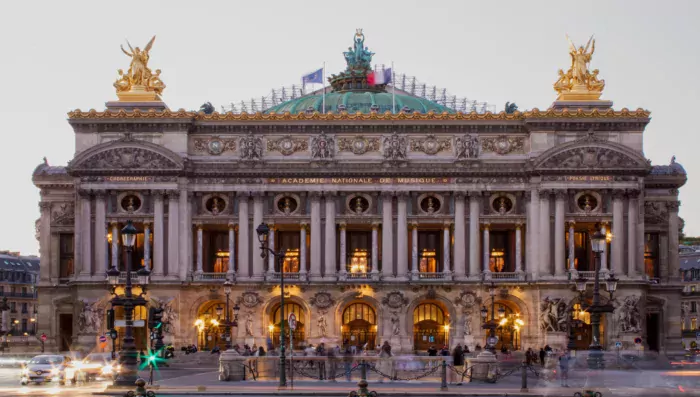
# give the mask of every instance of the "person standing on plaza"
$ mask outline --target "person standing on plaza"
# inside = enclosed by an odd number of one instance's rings
[[[456,371],[463,371],[464,361],[464,351],[459,343],[454,349],[452,353],[453,361],[453,365]],[[459,378],[457,385],[461,385],[463,380],[464,375],[462,374]],[[453,374],[455,381],[458,374],[453,371],[450,372]]]
[[[336,349],[340,349],[336,347],[336,348],[329,348],[327,351],[328,362],[329,366],[329,370],[330,376],[325,377],[332,382],[336,382],[337,366],[337,358],[338,358]]]
[[[344,370],[346,379],[349,383],[352,379],[352,372],[351,374],[353,358],[353,353],[350,346],[347,346],[344,352],[343,361],[344,359]]]
[[[391,347],[388,341],[385,341],[381,347],[379,356],[380,360],[379,364],[380,368],[379,371],[386,375],[381,375],[380,382],[382,384],[384,377],[388,377],[393,381],[392,366],[392,358]]]
[[[324,363],[323,359],[319,359],[318,363],[319,371],[318,370],[319,376],[319,380],[323,380],[327,379],[325,361]],[[324,357],[326,356],[325,343],[321,343],[317,346],[316,351],[316,356],[319,357]]]
[[[568,375],[570,360],[569,351],[567,350],[560,358],[559,356],[560,378],[561,386],[565,387],[569,387],[568,384]]]
[[[544,349],[545,348],[541,348],[539,354],[541,366],[544,367],[545,365],[545,359],[547,354]]]

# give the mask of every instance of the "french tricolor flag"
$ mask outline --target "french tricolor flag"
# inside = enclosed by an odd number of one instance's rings
[[[392,68],[382,70],[370,72],[367,76],[367,81],[370,86],[376,85],[386,85],[392,81]]]

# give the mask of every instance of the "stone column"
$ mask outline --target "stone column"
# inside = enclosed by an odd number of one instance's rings
[[[540,255],[539,257],[540,245],[539,227],[540,219],[539,211],[540,209],[539,196],[537,188],[533,187],[529,193],[530,200],[528,226],[528,239],[530,242],[528,245],[527,262],[526,266],[529,272],[536,278],[538,277],[540,266]]]
[[[168,247],[167,272],[168,276],[175,276],[179,274],[179,211],[179,200],[180,192],[177,190],[168,191],[168,204],[169,208],[168,217]]]
[[[659,248],[660,256],[659,260],[660,266],[660,274],[662,281],[667,282],[669,281],[670,267],[668,262],[669,260],[669,239],[667,233],[661,233],[659,239]],[[664,203],[659,203],[662,205]]]
[[[455,226],[454,233],[454,277],[459,280],[463,280],[466,274],[466,237],[465,210],[465,200],[463,192],[455,192],[454,195],[455,208],[454,221]]]
[[[628,265],[627,274],[631,279],[639,276],[637,269],[637,260],[643,260],[643,258],[637,258],[637,240],[636,242],[637,234],[637,216],[639,212],[638,205],[638,200],[639,192],[635,191],[630,191],[628,194],[628,225],[627,229],[628,245]]]
[[[250,279],[250,262],[249,255],[251,243],[250,238],[249,204],[249,194],[245,192],[238,197],[239,202],[238,241],[238,272],[237,276],[242,279]]]
[[[106,256],[106,247],[105,243],[106,239],[106,207],[105,196],[106,192],[102,191],[97,191],[95,194],[96,199],[95,212],[95,238],[94,242],[95,258],[94,274],[99,277],[103,276],[109,267],[109,263],[102,263],[102,262]]]
[[[568,270],[571,271],[575,270],[575,236],[574,238],[575,230],[575,222],[571,220],[568,224],[569,231],[568,246],[568,261],[569,263]]]
[[[388,278],[393,277],[393,217],[392,208],[393,192],[382,192],[382,261],[382,274],[384,278]]]
[[[229,253],[228,264],[227,277],[226,275],[227,280],[231,281],[235,279],[235,259],[234,261],[235,255],[235,225],[232,223],[228,223],[228,243]]]
[[[667,202],[669,220],[668,221],[668,276],[670,281],[680,281],[680,269],[678,248],[679,244],[679,221],[678,214],[680,203],[679,201]]]
[[[418,264],[418,225],[415,221],[411,224],[412,232],[412,251],[411,249],[412,256],[412,260],[411,273],[415,274],[419,273]]]
[[[178,207],[179,211],[178,220],[178,228],[179,242],[178,246],[179,250],[178,261],[178,267],[179,279],[183,281],[187,280],[188,274],[191,270],[192,265],[189,260],[188,249],[191,245],[191,241],[189,239],[187,229],[192,227],[188,216],[188,190],[183,188],[179,193],[179,200]],[[183,178],[183,183],[186,183],[186,179]]]
[[[152,191],[152,196],[154,200],[153,208],[154,210],[154,220],[153,257],[152,276],[163,276],[165,249],[164,232],[165,228],[164,223],[164,214],[163,191]],[[113,229],[113,260],[116,261],[115,254],[116,251],[114,243],[115,237],[119,237],[114,232],[114,227]]]
[[[253,197],[253,231],[263,222],[263,192],[256,192]],[[263,281],[265,271],[264,264],[264,260],[260,254],[256,252],[252,257],[253,266],[252,271],[252,277],[254,280]],[[257,233],[254,231],[251,244],[253,248],[258,246]]]
[[[184,225],[184,230],[186,245],[186,257],[185,257],[187,272],[192,271],[195,261],[193,249],[193,245],[194,237],[193,233],[192,212],[192,201],[194,196],[194,192],[188,190],[187,195],[187,203],[186,210],[182,216],[185,218]],[[230,202],[233,203],[233,198]],[[232,209],[234,204],[231,204]]]
[[[43,282],[49,282],[51,276],[50,272],[51,266],[51,233],[50,229],[51,219],[51,203],[46,201],[41,201],[39,204],[41,217],[40,224],[39,239],[40,237],[40,261],[44,263],[40,263],[40,280]]]
[[[565,264],[566,256],[565,252],[566,248],[565,234],[566,230],[565,219],[565,207],[567,196],[566,191],[557,191],[555,194],[555,211],[554,234],[554,252],[555,276],[565,276],[566,272],[566,268]]]
[[[396,238],[397,244],[397,253],[396,257],[397,269],[397,279],[402,280],[408,280],[408,238],[407,215],[407,204],[408,192],[402,192],[398,195],[397,216],[397,234]]]
[[[113,221],[110,222],[112,238],[111,245],[112,243],[111,256],[112,267],[120,269],[119,264],[119,237],[120,239],[119,233],[118,222]]]
[[[86,193],[81,189],[77,189],[74,207],[74,268],[74,272],[72,276],[76,278],[80,270],[79,267],[82,261],[82,237],[79,232],[81,228],[82,224],[81,219],[82,214],[81,205],[82,201],[81,196]],[[58,265],[56,268],[58,269]]]
[[[320,192],[310,192],[311,204],[311,226],[310,230],[311,234],[311,245],[310,243],[311,254],[310,279],[321,279],[321,273],[322,259],[321,252],[322,248],[321,243],[321,206],[320,202],[321,194]]]
[[[469,241],[469,277],[474,278],[478,278],[480,274],[479,267],[479,220],[480,216],[479,211],[479,201],[481,197],[481,192],[469,192],[469,204],[470,210],[469,217],[469,226],[470,230]]]
[[[79,276],[82,278],[90,276],[92,259],[92,240],[91,225],[92,221],[91,210],[91,198],[89,192],[85,192],[81,197],[81,227],[78,233],[82,234],[81,238],[82,242],[82,251]]]
[[[515,232],[515,271],[519,273],[523,272],[522,265],[522,224],[517,222]]]
[[[483,274],[489,274],[491,273],[489,265],[490,265],[490,223],[484,223],[483,234]]]
[[[608,253],[607,241],[604,248],[604,250],[601,255],[601,264],[600,266],[601,272],[607,272],[608,270],[607,264],[608,264],[607,256],[608,258],[607,251]],[[609,226],[608,222],[602,222],[601,225],[601,233],[607,236],[607,232],[609,228]]]
[[[446,221],[443,225],[443,273],[448,274],[451,272],[450,265],[450,250],[451,246],[450,233],[450,223]]]
[[[610,270],[617,274],[623,274],[624,266],[623,260],[625,239],[624,239],[623,196],[623,191],[613,191],[613,201],[612,205],[613,209],[613,222],[612,226],[613,232],[613,239],[611,245],[611,257],[612,261]]]
[[[324,249],[325,257],[324,279],[333,281],[337,279],[336,230],[335,214],[336,210],[335,193],[331,192],[325,192],[325,245]]]
[[[344,279],[347,272],[347,254],[346,231],[346,222],[340,222],[338,226],[340,234],[340,256],[339,254],[340,260],[340,271]]]
[[[151,248],[150,243],[151,227],[149,222],[144,222],[144,267],[150,271],[151,269]]]
[[[300,225],[300,256],[299,254],[300,262],[300,273],[306,275],[307,271],[307,229],[308,225],[304,221]]]
[[[551,191],[542,190],[544,191],[540,191],[540,205],[539,242],[540,261],[538,267],[540,276],[550,276],[552,273],[551,258],[551,231],[550,222],[551,222],[550,197]]]
[[[196,273],[199,274],[203,273],[203,225],[199,222],[196,226],[197,234],[197,243],[196,264],[197,268],[196,269]]]
[[[276,252],[277,252],[277,248],[275,245],[275,228],[273,224],[267,224],[270,228],[268,243],[269,248]],[[274,255],[268,255],[268,273],[272,275],[275,271],[275,263],[276,259]]]
[[[379,255],[378,230],[379,224],[373,221],[372,226],[372,243],[371,262],[372,268],[371,273],[378,276],[379,270],[379,259],[378,261]]]

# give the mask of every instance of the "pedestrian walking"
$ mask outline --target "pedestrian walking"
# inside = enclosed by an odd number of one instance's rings
[[[328,379],[332,382],[336,382],[337,366],[337,356],[336,352],[340,349],[336,347],[337,348],[328,348],[327,353],[329,368],[330,377]]]
[[[346,380],[349,382],[352,381],[352,376],[351,369],[352,371],[353,354],[352,350],[349,346],[345,348],[343,360],[344,362],[344,368]]]
[[[456,371],[463,371],[464,363],[464,351],[459,343],[454,349],[452,353],[453,361],[453,365]],[[456,380],[457,385],[462,385],[464,374],[459,376],[455,371],[451,371],[451,374],[453,374],[453,382]]]
[[[559,358],[560,378],[561,386],[565,387],[569,387],[568,384],[568,375],[570,360],[569,352],[568,350]]]
[[[546,354],[547,354],[544,349],[545,348],[541,348],[539,354],[541,366],[543,367],[545,366],[545,362]]]

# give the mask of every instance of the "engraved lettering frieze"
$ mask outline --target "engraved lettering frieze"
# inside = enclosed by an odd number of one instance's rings
[[[278,152],[285,156],[288,156],[301,151],[308,151],[308,140],[300,138],[294,138],[288,135],[276,140],[267,140],[267,152]]]
[[[424,139],[410,139],[409,143],[411,152],[422,152],[429,155],[435,155],[441,152],[451,150],[452,146],[451,139],[437,138],[433,135],[429,135]]]
[[[199,177],[194,179],[194,183],[199,184],[207,185],[224,184],[259,184],[263,183],[263,178],[235,178],[213,177]]]
[[[482,152],[487,153],[495,153],[500,155],[504,155],[512,153],[523,153],[524,149],[525,137],[509,137],[505,135],[502,135],[497,137],[491,137],[483,138],[481,148]]]
[[[379,139],[372,137],[368,138],[361,136],[357,136],[353,138],[338,138],[338,150],[341,152],[351,152],[357,155],[361,155],[367,152],[375,152],[379,151]]]
[[[223,139],[217,136],[212,137],[207,139],[201,138],[194,138],[194,152],[207,152],[212,155],[219,155],[227,151],[235,151],[236,147],[235,139]]]

